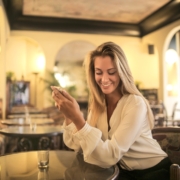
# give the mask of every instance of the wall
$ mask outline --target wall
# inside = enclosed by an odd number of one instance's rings
[[[6,19],[5,12],[3,6],[2,1],[0,0],[0,73],[0,98],[2,98],[3,102],[3,119],[5,116],[5,108],[6,104],[5,102],[6,94],[5,77],[5,61],[6,57],[5,56],[5,52],[7,41],[9,34],[10,31],[8,22],[7,21],[7,17]]]
[[[159,51],[159,78],[160,82],[159,87],[159,95],[161,100],[163,100],[167,108],[169,116],[171,114],[173,105],[176,101],[179,101],[179,97],[169,97],[166,90],[167,80],[167,73],[165,70],[165,52],[168,48],[169,43],[174,34],[180,29],[180,20],[177,20],[169,25],[154,32],[142,38],[142,42],[145,43],[153,43],[157,48],[158,53]]]
[[[157,52],[153,55],[148,55],[147,44],[143,44],[140,38],[131,37],[115,36],[106,35],[84,34],[67,33],[55,32],[47,32],[25,31],[11,31],[11,35],[9,41],[8,47],[6,52],[11,55],[7,55],[7,69],[17,72],[19,79],[22,72],[22,67],[17,65],[11,66],[12,58],[9,56],[13,56],[13,62],[20,62],[27,61],[27,57],[23,60],[24,55],[25,55],[29,48],[24,46],[22,41],[15,39],[18,37],[24,37],[24,41],[26,41],[26,38],[32,39],[34,41],[42,47],[46,60],[46,68],[52,71],[54,64],[55,58],[57,54],[61,47],[62,47],[67,43],[76,40],[82,40],[87,41],[97,46],[102,43],[106,41],[112,41],[120,45],[124,50],[126,54],[131,69],[135,80],[142,82],[140,87],[145,88],[158,88],[159,85],[158,72],[159,67],[158,62],[158,56]],[[38,102],[41,101],[42,103],[39,104],[39,107],[47,106],[49,105],[46,101],[44,96],[43,102],[38,96]],[[29,79],[26,73],[25,79]],[[13,45],[13,49],[9,48]],[[152,68],[154,72],[152,73]],[[27,42],[24,43],[27,44]],[[33,91],[32,94],[33,97]]]
[[[58,52],[63,46],[69,42],[76,40],[83,40],[92,43],[96,46],[106,41],[113,41],[121,46],[124,50],[126,54],[131,69],[135,80],[141,82],[140,88],[159,88],[159,77],[162,73],[159,74],[159,69],[161,72],[161,66],[159,66],[160,61],[159,60],[159,44],[153,43],[158,38],[161,46],[164,41],[164,36],[162,39],[158,33],[158,36],[151,34],[142,39],[140,38],[119,36],[87,34],[68,33],[56,32],[22,31],[10,31],[10,36],[8,36],[7,21],[3,11],[3,21],[1,21],[1,27],[4,31],[2,36],[4,44],[3,50],[0,54],[0,64],[1,72],[6,71],[11,71],[15,72],[17,79],[19,80],[24,76],[25,80],[31,81],[31,103],[34,104],[34,88],[35,90],[34,76],[32,75],[33,69],[31,60],[36,56],[37,50],[37,46],[41,47],[46,59],[46,68],[52,71],[54,64],[55,58]],[[38,101],[37,106],[41,108],[49,105],[46,99],[46,95],[42,93],[43,87],[44,87],[40,82],[38,85]],[[155,44],[155,54],[152,55],[148,54],[148,50],[147,46],[150,42],[150,44]],[[5,72],[0,78],[1,82],[1,89],[5,89]],[[5,96],[5,90],[4,92],[0,91],[0,96]],[[39,76],[45,76],[42,72]],[[2,17],[2,11],[1,14]]]

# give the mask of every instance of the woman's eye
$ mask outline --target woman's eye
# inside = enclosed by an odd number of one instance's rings
[[[101,75],[103,73],[99,72],[96,72],[96,75]]]
[[[109,75],[113,75],[117,72],[109,72]]]

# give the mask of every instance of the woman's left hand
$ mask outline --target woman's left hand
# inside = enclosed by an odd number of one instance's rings
[[[67,118],[72,120],[72,121],[76,126],[78,130],[82,128],[84,126],[85,122],[84,117],[83,119],[82,111],[81,113],[79,105],[76,100],[65,91],[59,92],[55,87],[51,86],[52,91],[53,89],[52,96],[55,101],[57,106],[62,112],[66,117]]]

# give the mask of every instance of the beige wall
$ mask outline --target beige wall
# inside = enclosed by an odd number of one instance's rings
[[[9,32],[10,32],[8,23],[7,22],[6,15],[5,17],[4,9],[2,5],[2,1],[0,0],[0,98],[2,98],[3,102],[3,118],[5,115],[5,104],[6,106],[5,101],[6,94],[5,77],[5,58],[6,60],[5,53],[6,45],[8,40]]]
[[[179,98],[180,94],[176,97],[172,97],[168,96],[168,92],[166,91],[167,79],[167,73],[165,65],[165,52],[167,49],[170,41],[174,34],[179,30],[180,30],[180,20],[174,22],[169,25],[158,30],[142,38],[142,42],[145,43],[151,43],[155,45],[159,54],[159,83],[160,81],[159,88],[159,95],[160,99],[164,102],[167,108],[169,116],[171,114],[173,105],[175,102],[180,100]]]
[[[29,37],[35,40],[43,49],[47,61],[46,63],[46,67],[52,70],[57,52],[59,51],[62,46],[71,41],[78,40],[82,40],[90,42],[96,45],[96,46],[106,41],[113,41],[120,45],[124,50],[128,59],[135,80],[137,80],[142,81],[142,85],[145,89],[146,88],[152,87],[157,88],[159,83],[157,79],[158,71],[158,66],[157,62],[158,58],[157,53],[154,55],[149,55],[147,49],[147,44],[142,44],[142,43],[140,38],[116,36],[95,35],[89,34],[84,34],[62,33],[40,32],[17,31],[11,31],[11,37],[18,36],[24,36]],[[149,68],[144,67],[145,65],[149,67],[154,67],[152,66],[156,65],[154,76],[155,77],[148,78],[150,72],[151,72]],[[145,78],[143,79],[141,71],[142,71],[144,75],[147,79]]]
[[[16,72],[18,78],[20,78],[24,70],[23,69],[25,66],[25,60],[27,62],[29,55],[27,58],[27,52],[30,52],[28,45],[33,41],[37,43],[42,48],[45,55],[46,61],[46,68],[52,71],[54,64],[55,58],[59,50],[67,43],[72,41],[79,40],[87,41],[97,46],[102,43],[106,41],[112,41],[118,44],[123,48],[125,52],[135,80],[142,82],[141,85],[142,88],[158,88],[159,83],[158,76],[158,56],[157,52],[153,55],[149,55],[147,49],[147,44],[143,44],[140,38],[129,37],[117,36],[104,35],[86,34],[82,34],[54,32],[46,32],[24,31],[11,31],[11,34],[9,38],[7,51],[7,70],[11,70]],[[41,101],[41,103],[38,103],[39,107],[47,106],[47,102],[44,100],[40,100],[40,97],[38,97],[38,102]],[[25,78],[32,81],[33,86],[33,79],[26,73]],[[26,72],[31,72],[30,66],[26,67]],[[15,65],[15,62],[19,62],[19,65]],[[154,70],[153,76],[151,73],[153,68],[153,72]],[[26,40],[29,39],[29,41]],[[32,94],[33,97],[33,91]]]
[[[126,55],[135,80],[141,82],[141,88],[159,88],[160,90],[159,96],[162,100],[166,99],[166,95],[163,90],[164,88],[164,78],[165,73],[163,70],[164,53],[168,43],[168,37],[173,28],[179,26],[180,22],[179,20],[169,25],[142,38],[120,36],[88,34],[69,33],[57,32],[21,31],[10,31],[10,36],[8,36],[7,21],[1,9],[1,18],[3,19],[1,22],[1,34],[3,33],[1,40],[1,45],[3,48],[3,52],[0,53],[0,64],[1,72],[6,71],[11,71],[15,72],[17,79],[20,80],[23,74],[26,80],[31,81],[31,103],[34,104],[34,77],[32,73],[34,71],[33,62],[34,57],[35,57],[39,47],[41,47],[46,59],[46,68],[52,71],[55,59],[58,52],[64,45],[72,41],[79,40],[87,41],[97,46],[102,43],[106,41],[112,41],[120,45],[124,50]],[[38,86],[38,107],[42,108],[49,105],[46,99],[46,95],[42,93],[43,85],[39,83]],[[147,44],[155,44],[155,54],[152,55],[148,54]],[[1,82],[5,82],[5,73],[0,76]],[[5,91],[1,90],[0,93],[0,98],[4,96]],[[5,83],[0,84],[2,90],[4,89]],[[44,72],[41,72],[40,76],[44,76]],[[170,42],[170,36],[169,39]]]

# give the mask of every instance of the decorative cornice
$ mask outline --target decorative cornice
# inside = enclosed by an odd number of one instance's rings
[[[174,0],[172,1],[171,1],[167,4],[151,15],[139,23],[138,26],[140,27],[141,31],[141,36],[147,35],[148,34],[169,24],[179,19],[180,19],[180,0]]]
[[[55,18],[28,16],[24,16],[22,13],[22,8],[23,0],[3,0],[3,1],[8,18],[11,30],[29,30],[44,31],[67,32],[81,33],[98,34],[105,34],[123,36],[128,36],[141,37],[158,29],[165,26],[178,19],[180,19],[180,0],[173,0],[151,15],[138,24],[130,24],[114,22],[101,21],[85,20],[80,19],[60,18]]]

